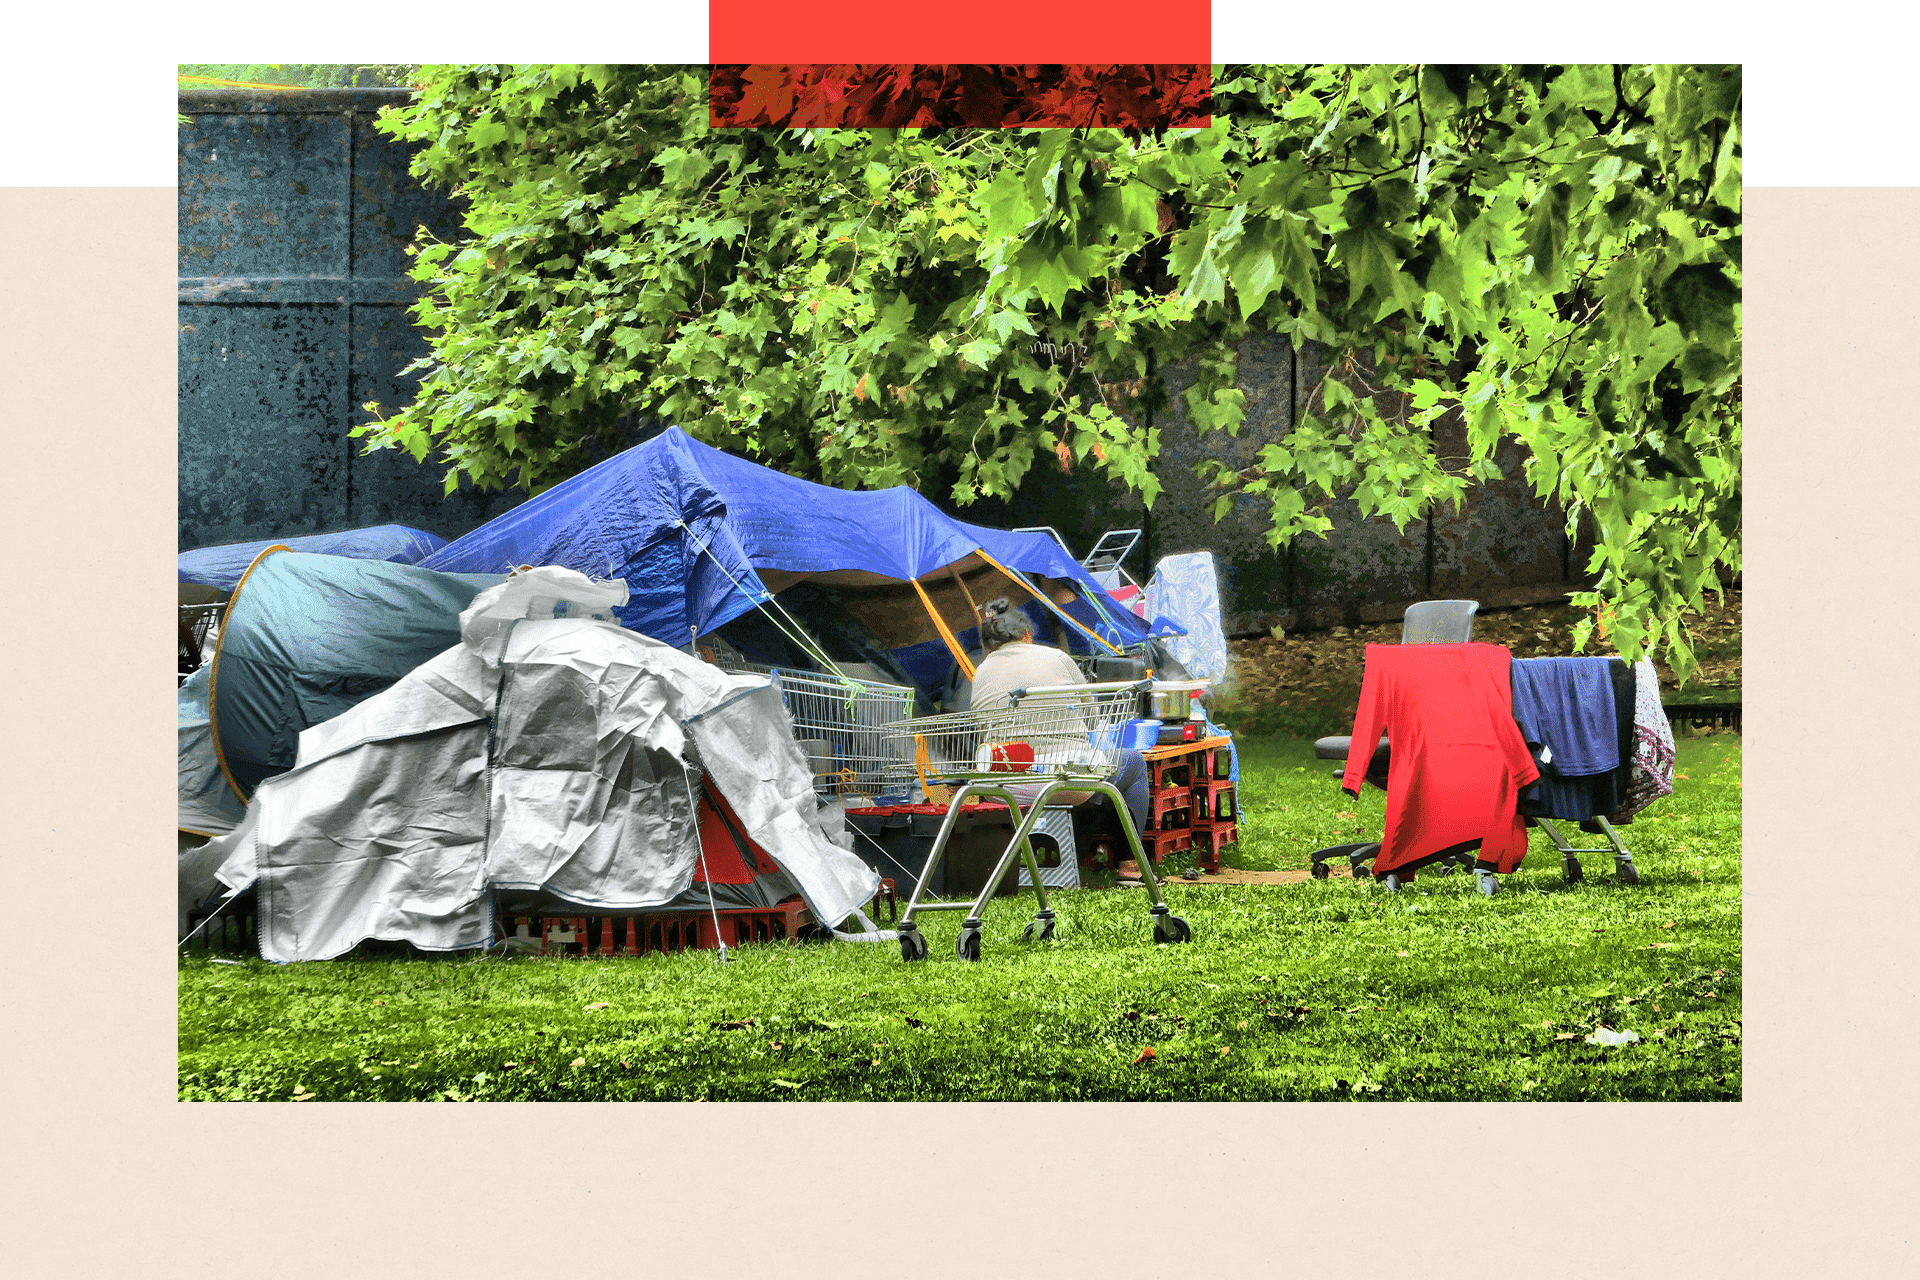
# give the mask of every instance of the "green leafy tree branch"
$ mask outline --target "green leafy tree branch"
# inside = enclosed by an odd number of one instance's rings
[[[1011,492],[1035,465],[1097,467],[1154,501],[1160,370],[1191,363],[1183,407],[1198,430],[1237,432],[1245,415],[1233,351],[1255,331],[1318,346],[1320,377],[1293,429],[1242,471],[1212,464],[1219,515],[1244,493],[1268,503],[1273,543],[1329,530],[1328,504],[1343,497],[1401,526],[1496,474],[1495,448],[1517,439],[1535,491],[1599,530],[1595,590],[1578,597],[1627,655],[1659,646],[1681,671],[1692,666],[1684,616],[1740,562],[1740,77],[1738,67],[1310,67],[1216,68],[1214,124],[1206,130],[710,129],[701,69],[626,67],[423,67],[417,98],[382,127],[421,146],[415,172],[468,198],[466,240],[418,246],[419,320],[435,335],[417,401],[358,429],[370,443],[445,462],[448,482],[540,489],[577,472],[636,410],[830,484],[870,487],[906,482],[959,503]]]

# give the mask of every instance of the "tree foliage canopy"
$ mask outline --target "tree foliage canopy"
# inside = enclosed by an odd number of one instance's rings
[[[1240,429],[1235,344],[1256,331],[1323,345],[1327,372],[1291,431],[1238,473],[1214,464],[1221,513],[1242,493],[1269,505],[1272,543],[1328,530],[1327,504],[1338,497],[1401,525],[1497,473],[1491,455],[1504,437],[1523,444],[1534,489],[1597,527],[1596,590],[1582,598],[1629,656],[1658,644],[1683,672],[1692,664],[1681,616],[1740,563],[1741,81],[1737,66],[1232,66],[1217,70],[1208,129],[711,129],[701,68],[425,67],[413,106],[389,112],[381,127],[421,146],[414,171],[466,196],[468,239],[419,246],[417,319],[434,335],[417,401],[357,429],[370,443],[444,461],[448,481],[541,488],[577,472],[635,411],[795,472],[851,488],[909,483],[956,503],[1011,492],[1041,457],[1100,468],[1153,501],[1160,371],[1189,360],[1197,372],[1183,405],[1199,431]],[[1442,456],[1433,425],[1445,413],[1465,423],[1466,456]]]

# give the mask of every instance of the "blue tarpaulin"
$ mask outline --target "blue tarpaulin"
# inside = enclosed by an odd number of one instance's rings
[[[858,570],[896,581],[924,578],[983,549],[997,562],[1029,576],[1067,580],[1100,603],[1097,612],[1082,599],[1062,607],[1118,645],[1143,636],[1146,625],[1107,593],[1048,536],[985,529],[951,518],[909,487],[851,493],[791,477],[700,443],[671,428],[524,503],[426,557],[421,566],[445,572],[502,573],[517,565],[557,565],[599,577],[625,577],[631,594],[629,604],[616,612],[626,627],[680,647],[694,634],[706,635],[760,603],[768,594],[761,571],[803,574]]]
[[[216,587],[230,592],[257,556],[269,546],[284,545],[290,550],[412,565],[447,543],[432,533],[400,525],[383,525],[363,529],[199,548],[178,554],[178,581]]]

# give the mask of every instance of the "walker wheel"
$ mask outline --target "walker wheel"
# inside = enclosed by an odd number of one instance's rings
[[[1310,865],[1310,876],[1315,879],[1327,879],[1330,875],[1330,870],[1324,862],[1315,862]]]
[[[928,945],[924,936],[916,930],[902,930],[898,936],[904,961],[914,961],[926,959],[929,953]]]
[[[1617,872],[1620,882],[1627,885],[1637,885],[1642,883],[1642,878],[1637,868],[1630,862],[1618,863]]]
[[[980,933],[978,929],[963,929],[956,944],[956,952],[960,960],[974,962],[980,960],[981,948]]]
[[[1157,943],[1166,944],[1185,943],[1191,941],[1192,935],[1191,927],[1183,918],[1169,914],[1155,917],[1154,934]]]
[[[1051,920],[1043,921],[1035,920],[1027,925],[1023,933],[1023,940],[1029,942],[1051,940],[1054,935],[1055,921]]]
[[[1578,859],[1570,857],[1564,861],[1564,874],[1566,883],[1571,884],[1581,883],[1584,879],[1584,871]]]

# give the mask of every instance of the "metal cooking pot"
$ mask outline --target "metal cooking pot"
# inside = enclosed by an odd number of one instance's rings
[[[1155,681],[1148,699],[1152,718],[1168,722],[1175,722],[1191,718],[1194,693],[1205,686],[1205,681],[1177,682],[1163,682]]]

